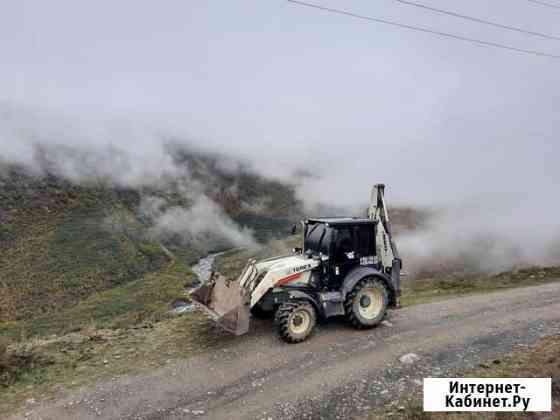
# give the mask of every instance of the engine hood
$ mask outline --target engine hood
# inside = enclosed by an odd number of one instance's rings
[[[288,275],[290,274],[307,271],[320,265],[320,261],[300,255],[291,255],[289,256],[281,257],[276,259],[262,262],[257,264],[259,271],[269,271],[274,272],[276,276]]]

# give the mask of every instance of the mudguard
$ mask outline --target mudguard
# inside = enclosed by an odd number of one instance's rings
[[[375,268],[368,266],[359,266],[351,270],[345,277],[341,291],[344,299],[348,294],[359,281],[365,277],[370,277],[368,276],[379,278],[386,286],[389,292],[389,306],[395,306],[397,302],[397,295],[395,287],[390,277]]]
[[[325,315],[324,311],[321,305],[317,299],[311,294],[303,291],[297,290],[287,290],[287,294],[288,294],[290,299],[299,300],[305,300],[312,304],[315,309],[320,316],[324,317]]]

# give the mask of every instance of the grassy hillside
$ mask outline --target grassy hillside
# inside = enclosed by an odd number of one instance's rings
[[[105,328],[125,328],[146,322],[156,322],[166,318],[169,312],[171,303],[179,298],[185,298],[184,287],[194,281],[194,276],[189,267],[178,261],[171,261],[159,270],[147,273],[140,277],[125,284],[95,293],[72,304],[62,305],[56,310],[13,321],[7,321],[0,324],[0,334],[12,341],[23,341],[35,337],[42,337],[55,334],[62,335],[88,328],[100,329]]]
[[[170,260],[163,251],[155,249],[152,244],[133,239],[123,232],[118,232],[111,229],[107,221],[113,214],[134,219],[130,214],[130,204],[116,192],[100,187],[77,187],[56,179],[33,178],[21,174],[13,173],[3,179],[0,195],[3,216],[2,231],[0,238],[0,294],[3,300],[0,310],[0,321],[26,319],[47,314],[61,307],[72,304],[94,293],[121,285],[140,277],[146,273],[159,270]]]
[[[187,266],[192,264],[202,255],[212,250],[198,243],[189,243],[176,237],[156,238],[149,234],[153,221],[142,212],[142,200],[146,197],[158,197],[169,207],[189,208],[191,203],[184,190],[193,185],[221,206],[228,216],[253,230],[258,239],[265,240],[279,234],[283,236],[289,228],[292,216],[300,210],[292,187],[262,178],[246,170],[221,169],[218,160],[209,156],[178,153],[177,159],[189,168],[189,179],[171,181],[159,187],[128,189],[112,186],[100,180],[77,184],[54,175],[33,175],[19,168],[0,166],[0,330],[4,327],[1,323],[37,320],[32,325],[47,325],[41,319],[52,319],[98,293],[123,287],[134,282],[146,282],[150,275],[159,273],[164,278],[171,262],[185,266],[179,271],[188,272]],[[184,286],[186,279],[184,275],[176,283]],[[37,334],[41,328],[35,326],[32,331]],[[215,242],[225,247],[227,243]]]

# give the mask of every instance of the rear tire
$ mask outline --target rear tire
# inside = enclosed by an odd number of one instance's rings
[[[278,309],[276,313],[275,320],[278,330],[279,335],[286,343],[295,343],[303,341],[310,335],[316,323],[316,312],[314,308],[310,303],[300,301],[284,302]]]
[[[373,277],[366,277],[359,281],[347,295],[344,304],[346,317],[350,324],[356,328],[361,329],[371,328],[379,324],[385,317],[388,305],[388,290],[384,283],[380,280]]]

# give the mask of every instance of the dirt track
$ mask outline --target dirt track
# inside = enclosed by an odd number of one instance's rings
[[[280,342],[268,321],[260,321],[248,336],[226,349],[185,360],[141,376],[129,376],[102,383],[54,402],[48,402],[34,409],[29,418],[56,419],[144,419],[207,418],[216,419],[249,418],[344,418],[362,415],[373,407],[389,403],[396,396],[417,385],[424,376],[443,376],[457,369],[477,365],[480,361],[497,357],[517,346],[531,343],[541,336],[560,332],[560,282],[541,286],[455,299],[403,309],[389,313],[389,323],[369,331],[356,331],[337,321],[320,325],[312,339],[298,345],[288,345]],[[400,363],[399,356],[415,352],[421,359],[410,365]]]

